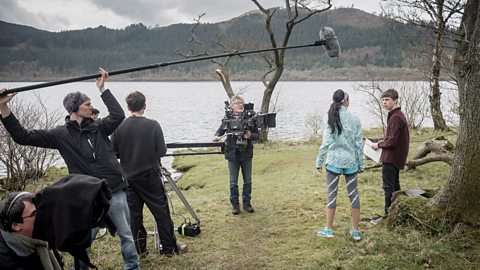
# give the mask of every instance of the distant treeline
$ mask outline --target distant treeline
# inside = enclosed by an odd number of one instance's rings
[[[250,12],[225,22],[201,24],[194,33],[203,44],[188,41],[192,36],[193,24],[177,24],[164,27],[149,28],[142,24],[134,24],[120,30],[110,29],[102,26],[82,30],[55,32],[50,32],[0,21],[0,80],[26,79],[37,79],[95,73],[99,66],[107,67],[111,70],[174,61],[184,57],[177,53],[199,55],[204,53],[215,54],[224,52],[216,41],[232,48],[247,50],[270,47],[265,29],[265,19],[259,12]],[[309,44],[319,39],[318,33],[322,26],[331,26],[336,32],[342,48],[342,56],[338,59],[328,59],[321,48],[292,49],[287,52],[285,62],[287,70],[301,71],[321,68],[378,67],[398,68],[407,66],[405,53],[410,45],[407,37],[426,37],[422,30],[412,26],[399,23],[355,9],[341,8],[318,14],[295,27],[289,45]],[[209,79],[205,61],[171,66],[155,75],[159,80],[176,78],[174,76],[187,77],[191,74]],[[259,55],[241,57],[234,57],[228,66],[232,74],[250,74],[266,70],[266,65]],[[286,13],[278,12],[272,22],[280,39],[284,26]],[[144,74],[131,76],[149,76]]]

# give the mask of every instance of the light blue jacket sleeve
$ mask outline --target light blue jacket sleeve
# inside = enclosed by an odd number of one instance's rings
[[[325,116],[323,122],[323,140],[321,146],[320,146],[318,155],[316,161],[316,167],[317,169],[323,167],[323,164],[325,156],[328,150],[328,149],[333,141],[333,135],[329,126],[328,125],[328,120]]]

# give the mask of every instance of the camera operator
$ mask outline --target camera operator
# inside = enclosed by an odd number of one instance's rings
[[[240,167],[242,171],[243,181],[242,203],[244,211],[251,213],[255,211],[251,204],[252,178],[252,169],[253,147],[252,141],[258,139],[258,129],[253,115],[249,116],[244,107],[244,99],[240,96],[233,96],[230,101],[229,106],[224,119],[222,119],[222,123],[216,132],[213,141],[216,142],[220,140],[223,135],[227,134],[226,141],[225,158],[228,162],[230,186],[230,201],[232,205],[232,214],[236,215],[240,213],[238,181]],[[231,122],[241,123],[240,127],[232,129]]]

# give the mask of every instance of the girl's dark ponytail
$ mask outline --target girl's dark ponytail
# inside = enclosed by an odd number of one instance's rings
[[[342,105],[346,98],[348,99],[348,96],[343,90],[339,89],[334,92],[332,99],[333,99],[333,103],[332,103],[328,112],[328,124],[330,128],[332,133],[338,132],[339,136],[342,132],[342,124],[340,119],[340,115],[339,111]]]

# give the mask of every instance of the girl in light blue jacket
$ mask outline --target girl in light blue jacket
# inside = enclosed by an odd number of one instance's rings
[[[349,104],[349,97],[347,93],[340,89],[333,93],[333,101],[327,114],[324,118],[323,137],[323,141],[320,147],[316,162],[316,167],[319,172],[323,171],[323,163],[326,154],[327,156],[325,168],[326,170],[327,194],[326,215],[326,227],[317,232],[317,236],[322,237],[330,238],[334,237],[333,225],[333,221],[336,209],[336,203],[339,178],[342,173],[345,177],[348,194],[351,205],[352,223],[352,228],[349,233],[356,241],[361,240],[361,235],[359,231],[360,207],[360,198],[357,187],[357,173],[362,172],[364,168],[363,161],[362,130],[360,121],[358,117],[347,111]]]

